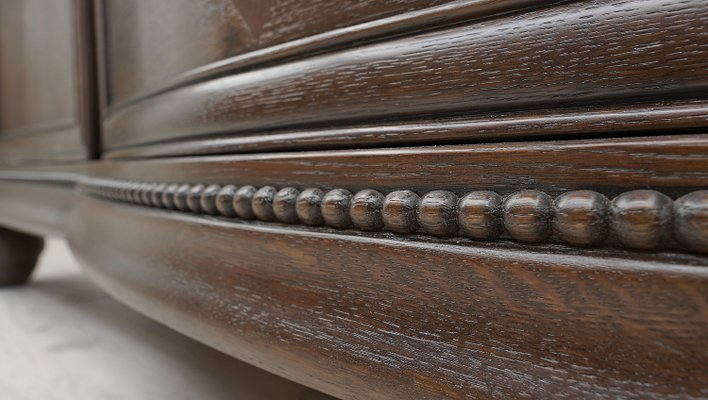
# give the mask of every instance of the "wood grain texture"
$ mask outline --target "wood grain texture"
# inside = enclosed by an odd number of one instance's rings
[[[486,113],[474,116],[393,122],[383,121],[379,123],[337,128],[314,128],[294,130],[276,130],[222,135],[112,149],[108,149],[104,157],[110,159],[121,159],[242,153],[313,149],[327,149],[396,146],[418,144],[469,143],[540,138],[564,138],[615,135],[619,132],[627,134],[666,132],[708,127],[708,103],[701,100],[684,101],[667,101],[621,105],[526,111]]]
[[[198,67],[253,50],[325,32],[350,25],[445,3],[444,0],[345,1],[335,2],[313,0],[303,1],[271,0],[255,2],[245,1],[192,1],[122,1],[103,0],[106,28],[107,66],[111,72],[109,79],[110,102],[120,102],[149,87]],[[192,26],[188,31],[184,26]]]
[[[3,138],[0,134],[0,165],[14,165],[23,166],[35,164],[54,164],[58,162],[74,162],[86,158],[86,149],[80,144],[81,138],[81,131],[79,127],[73,124],[65,128],[51,129],[47,131],[17,135],[13,135]]]
[[[254,215],[242,213],[244,199],[236,198],[237,186],[229,184],[218,202],[221,185],[155,183],[83,178],[79,182],[79,191],[105,199],[136,205],[232,218],[257,219],[266,222],[323,226],[327,220],[332,227],[376,231],[385,230],[403,234],[422,233],[434,236],[465,236],[482,240],[509,239],[532,244],[553,241],[578,246],[616,246],[639,250],[659,250],[669,248],[708,254],[708,190],[700,190],[689,193],[674,201],[661,192],[641,189],[624,192],[610,201],[602,194],[587,190],[570,191],[555,198],[536,190],[521,190],[504,197],[492,191],[471,191],[461,198],[448,190],[436,190],[419,194],[410,190],[396,190],[385,195],[374,189],[364,189],[353,195],[346,189],[334,189],[326,193],[321,188],[306,188],[301,191],[292,187],[283,188],[243,186],[254,195],[250,199],[250,209]],[[331,212],[331,199],[348,192],[348,209],[339,210],[340,217],[326,218]],[[186,207],[175,199],[184,192]],[[504,229],[489,229],[493,226]]]
[[[375,189],[386,194],[396,190],[411,190],[421,194],[442,188],[461,196],[468,191],[489,190],[505,195],[524,189],[538,190],[555,197],[571,190],[593,190],[612,197],[633,189],[655,189],[675,199],[689,192],[708,188],[708,134],[593,140],[531,142],[338,151],[321,151],[123,161],[108,161],[88,166],[87,174],[100,178],[164,183],[253,185],[259,187],[270,186],[278,188],[293,187],[300,190],[311,187],[329,190],[344,187],[353,193],[366,189]]]
[[[614,252],[574,252],[548,246],[533,250],[514,246],[461,245],[460,241],[401,239],[387,234],[343,235],[283,225],[272,227],[256,222],[224,222],[208,217],[191,217],[82,197],[77,204],[78,217],[69,234],[72,247],[94,279],[111,294],[171,327],[265,369],[344,399],[535,398],[634,398],[638,399],[703,398],[708,380],[708,300],[706,259],[657,253],[645,256]]]
[[[708,54],[708,7],[704,1],[627,0],[573,3],[359,47],[224,77],[180,88],[145,100],[117,111],[104,121],[107,148],[205,134],[250,131],[309,124],[339,124],[368,121],[374,118],[415,117],[421,114],[477,113],[528,107],[543,108],[612,101],[616,103],[638,98],[680,98],[705,91]]]
[[[105,38],[107,66],[111,68],[106,102],[110,104],[110,112],[135,101],[176,87],[222,74],[313,54],[381,39],[406,32],[461,22],[531,7],[542,7],[558,0],[446,0],[342,1],[335,3],[319,0],[297,1],[271,0],[254,3],[246,1],[148,1],[99,1],[97,5],[105,11],[98,14],[99,24],[108,26],[99,34]],[[182,28],[185,24],[195,27],[187,35]],[[131,64],[123,63],[125,59],[133,60]]]
[[[0,184],[0,222],[5,227],[39,236],[65,236],[66,225],[70,217],[70,213],[74,206],[74,189],[72,185],[50,180],[11,180],[1,179]]]
[[[82,272],[64,240],[48,239],[30,286],[0,289],[0,335],[3,343],[0,347],[0,389],[4,400],[46,400],[149,399],[270,400],[332,400],[327,396],[266,372],[199,343],[165,326],[146,318],[111,298],[90,281]]]

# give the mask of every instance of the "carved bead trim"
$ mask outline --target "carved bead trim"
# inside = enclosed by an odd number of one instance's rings
[[[345,189],[334,189],[326,192],[318,188],[308,188],[301,191],[291,187],[284,188],[224,185],[147,183],[92,179],[81,184],[84,190],[94,195],[113,200],[159,208],[226,217],[318,226],[326,225],[338,229],[352,228],[364,231],[388,231],[405,234],[422,233],[438,236],[462,236],[478,240],[491,240],[506,238],[525,243],[559,242],[575,246],[613,245],[630,249],[653,250],[670,247],[701,253],[708,253],[708,190],[694,191],[674,201],[662,193],[651,190],[635,190],[622,193],[611,201],[602,194],[587,190],[570,191],[554,198],[540,191],[522,190],[505,197],[491,191],[472,191],[460,197],[450,191],[438,190],[421,195],[409,190],[394,191],[386,195],[374,189],[365,189],[353,194]]]

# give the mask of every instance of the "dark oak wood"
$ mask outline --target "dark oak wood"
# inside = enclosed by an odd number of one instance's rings
[[[136,1],[103,1],[106,30],[107,67],[111,72],[109,78],[109,103],[119,103],[169,78],[182,74],[198,67],[253,50],[329,31],[335,29],[404,12],[444,3],[444,0],[345,1],[335,2],[312,0],[295,2],[279,0],[252,1]],[[184,30],[185,25],[193,28]]]
[[[9,181],[1,180],[0,185],[0,219],[5,227],[40,236],[64,236],[70,219],[70,214],[74,207],[74,197],[73,186],[46,182],[33,182]]]
[[[97,159],[101,151],[100,135],[101,119],[101,114],[99,99],[99,92],[101,85],[98,81],[99,77],[97,60],[98,56],[97,52],[98,46],[96,39],[96,32],[94,0],[74,0],[73,4],[75,25],[76,49],[77,81],[78,124],[80,128],[82,141],[84,145],[86,158]]]
[[[115,297],[169,326],[261,368],[343,399],[552,398],[700,399],[708,396],[708,43],[708,5],[705,1],[633,0],[554,1],[514,0],[301,0],[175,0],[63,0],[50,5],[30,0],[0,4],[0,224],[36,236],[64,235],[91,276]],[[41,247],[41,239],[0,230],[0,284],[25,281]]]
[[[643,132],[657,133],[679,132],[708,126],[708,105],[702,100],[687,101],[667,101],[626,105],[600,106],[529,111],[483,113],[479,115],[395,122],[383,121],[373,124],[336,128],[314,128],[295,130],[278,130],[227,134],[196,139],[144,145],[119,149],[107,149],[105,159],[122,159],[280,151],[292,151],[304,149],[324,149],[395,146],[418,144],[467,143],[540,138],[596,137]]]
[[[489,190],[505,195],[524,189],[538,190],[554,197],[572,190],[594,190],[608,197],[636,189],[651,189],[659,191],[675,199],[692,191],[704,189],[708,184],[708,134],[596,140],[551,141],[361,150],[322,151],[120,161],[106,161],[89,166],[89,174],[97,177],[160,183],[253,185],[258,186],[334,189],[344,187],[353,192],[371,188],[386,193],[397,190],[412,190],[422,194],[436,189],[449,190],[461,197],[466,191]],[[246,200],[250,202],[251,192]]]
[[[385,196],[375,189],[364,189],[353,195],[347,189],[334,189],[327,193],[319,188],[307,188],[301,191],[291,187],[284,188],[244,186],[254,195],[248,199],[237,197],[235,185],[225,185],[227,195],[231,197],[228,208],[224,207],[225,196],[216,201],[222,186],[215,184],[207,186],[202,184],[184,185],[83,178],[80,186],[83,193],[114,201],[198,214],[204,214],[317,226],[328,225],[337,228],[348,228],[370,231],[386,230],[404,234],[420,232],[435,236],[466,236],[481,240],[510,239],[526,243],[539,243],[553,241],[579,246],[613,245],[637,250],[657,250],[672,248],[701,253],[708,253],[708,191],[700,190],[684,195],[675,202],[663,193],[651,190],[634,190],[620,194],[610,202],[601,193],[585,190],[569,191],[554,199],[546,193],[534,190],[521,190],[504,197],[492,191],[473,191],[465,194],[461,201],[452,191],[434,190],[420,196],[412,190],[396,190]],[[335,198],[344,195],[348,197],[349,208],[336,210],[347,217],[327,218],[332,212],[331,196]]]
[[[50,130],[9,136],[4,138],[0,135],[0,165],[19,165],[23,166],[39,164],[54,164],[63,162],[68,163],[75,162],[86,157],[86,150],[78,142],[81,136],[80,129],[73,124],[65,128],[58,127]]]
[[[471,114],[531,107],[538,108],[594,103],[620,103],[638,98],[674,99],[705,92],[708,54],[708,7],[704,1],[677,2],[624,0],[572,3],[345,50],[224,77],[179,88],[121,109],[108,116],[104,123],[105,143],[108,148],[207,134],[261,130],[299,125],[369,122],[375,118],[419,117],[421,113],[447,115],[452,112]]]
[[[0,220],[5,227],[39,236],[64,236],[69,222],[74,204],[75,188],[80,176],[85,173],[83,165],[71,164],[62,164],[48,165],[43,163],[33,166],[11,167],[3,166],[0,171]]]
[[[97,5],[104,10],[99,15],[100,23],[106,26],[100,34],[105,37],[108,76],[107,101],[112,111],[140,99],[182,85],[237,70],[332,50],[383,38],[404,32],[455,23],[530,7],[539,7],[558,1],[536,0],[448,0],[342,1],[335,3],[320,0],[292,1],[271,0],[255,3],[247,1],[155,1],[147,2],[102,0]],[[187,34],[183,28],[186,24],[195,27]]]
[[[39,256],[44,246],[44,242],[42,238],[11,230],[0,227],[0,287],[5,286],[16,285],[25,283],[29,278],[35,267]]]
[[[75,225],[69,236],[72,246],[95,280],[114,296],[166,324],[248,362],[342,398],[398,398],[402,399],[489,398],[700,398],[708,382],[708,325],[708,270],[705,258],[657,253],[647,255],[618,252],[573,251],[553,246],[534,248],[418,238],[405,239],[389,234],[356,234],[253,222],[237,222],[151,210],[82,196],[76,209],[84,224]]]
[[[572,244],[585,245],[592,245],[601,242],[608,234],[608,228],[607,223],[610,205],[607,197],[592,191],[582,190],[567,193],[558,197],[554,204],[554,211],[555,217],[553,227],[556,232]]]

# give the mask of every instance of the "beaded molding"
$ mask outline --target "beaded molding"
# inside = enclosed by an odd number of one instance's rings
[[[576,246],[612,245],[636,250],[654,250],[670,247],[701,253],[708,253],[708,190],[694,191],[674,201],[663,193],[651,190],[634,190],[623,193],[611,200],[597,192],[586,190],[569,191],[554,198],[543,192],[534,190],[522,190],[504,197],[492,191],[471,191],[460,197],[447,190],[435,190],[421,196],[410,190],[399,190],[385,194],[373,189],[365,189],[353,194],[345,189],[324,190],[317,188],[304,189],[245,186],[134,182],[99,179],[92,179],[80,183],[84,191],[102,198],[145,206],[199,214],[316,226],[326,225],[338,229],[353,228],[365,231],[389,231],[402,234],[423,233],[438,236],[460,236],[486,241],[504,238],[526,243],[559,242]]]

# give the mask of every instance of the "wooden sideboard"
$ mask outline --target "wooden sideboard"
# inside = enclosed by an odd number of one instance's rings
[[[164,324],[253,365],[341,399],[541,399],[708,399],[708,3],[701,0],[548,1],[544,0],[261,0],[0,0],[0,205],[0,284],[25,283],[48,234],[65,237],[88,274],[113,297]]]

